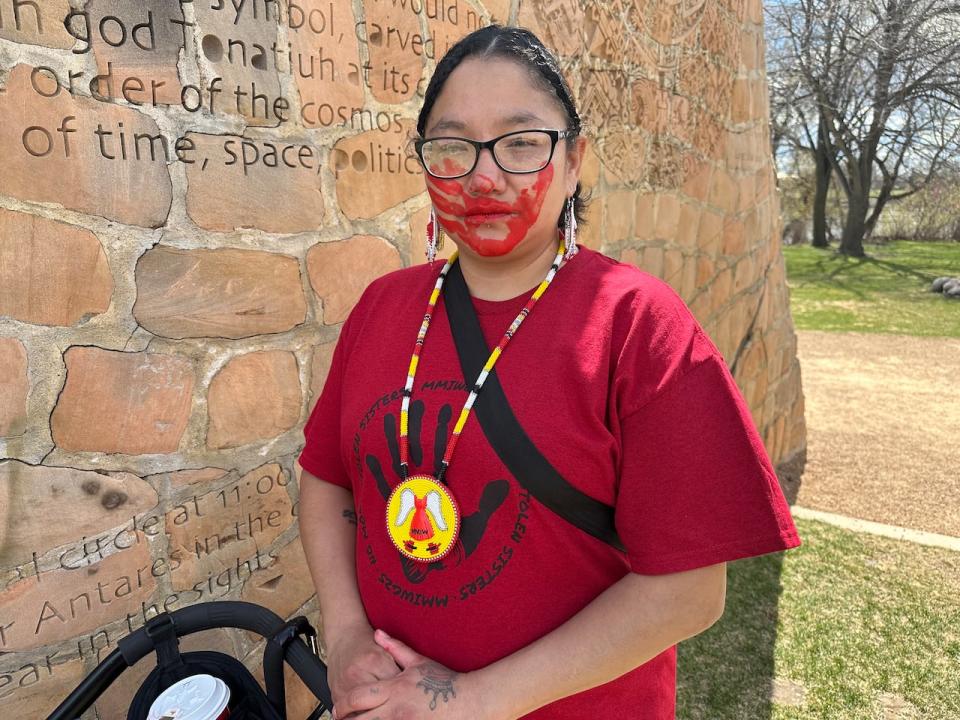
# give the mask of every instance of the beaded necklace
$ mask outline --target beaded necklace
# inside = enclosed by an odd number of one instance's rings
[[[402,397],[400,416],[399,446],[402,481],[393,491],[388,499],[386,513],[387,529],[394,544],[403,555],[422,562],[431,562],[441,559],[455,546],[459,532],[460,520],[459,508],[444,479],[458,441],[477,397],[490,373],[523,322],[555,277],[564,255],[566,244],[561,240],[558,252],[546,276],[510,325],[482,368],[460,413],[447,446],[436,477],[425,474],[409,476],[408,413],[416,375],[423,346],[446,277],[457,256],[456,251],[443,266],[430,297],[416,340]]]

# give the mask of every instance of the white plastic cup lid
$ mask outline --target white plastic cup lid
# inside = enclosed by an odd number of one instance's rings
[[[179,681],[160,694],[152,704],[146,720],[217,720],[222,717],[229,701],[230,693],[226,684],[218,678],[204,674],[198,674]]]

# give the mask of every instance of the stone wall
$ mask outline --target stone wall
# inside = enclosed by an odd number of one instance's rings
[[[21,717],[43,716],[122,637],[157,612],[217,598],[244,598],[265,604],[283,615],[317,612],[296,533],[297,495],[294,464],[303,425],[324,378],[340,325],[366,283],[386,271],[420,261],[428,198],[407,142],[434,59],[460,36],[492,20],[530,26],[560,53],[594,139],[584,178],[594,195],[582,237],[587,244],[663,277],[683,295],[729,361],[775,463],[796,463],[805,448],[802,396],[778,233],[778,208],[769,149],[760,0],[541,0],[180,0],[0,0],[0,490],[0,705]],[[219,632],[185,644],[227,648],[255,666],[260,647],[246,634]],[[99,718],[117,717],[143,672],[131,672],[98,705]],[[294,692],[290,702],[305,708],[308,699]]]

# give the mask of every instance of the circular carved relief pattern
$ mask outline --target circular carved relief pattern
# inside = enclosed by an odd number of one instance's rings
[[[730,112],[733,83],[739,65],[741,48],[740,37],[744,7],[744,0],[651,0],[644,2],[601,0],[585,9],[574,0],[547,0],[523,3],[520,20],[534,28],[562,57],[564,69],[578,93],[581,112],[594,138],[597,153],[611,180],[657,190],[678,188],[701,162],[723,156],[723,139]]]

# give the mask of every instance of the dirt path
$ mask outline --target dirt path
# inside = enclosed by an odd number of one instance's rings
[[[798,505],[886,523],[960,537],[960,339],[849,333],[799,331],[798,336],[808,432],[808,458],[797,501]]]

